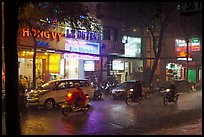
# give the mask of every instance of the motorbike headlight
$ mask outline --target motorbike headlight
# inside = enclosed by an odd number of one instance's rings
[[[130,92],[133,92],[134,90],[135,89],[130,89]]]
[[[171,90],[169,89],[164,90],[167,92],[168,92]]]

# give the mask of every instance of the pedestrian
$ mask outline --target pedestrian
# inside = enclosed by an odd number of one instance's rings
[[[26,108],[26,103],[25,100],[26,102],[25,98],[26,100],[26,96],[25,89],[26,89],[24,85],[23,87],[23,84],[19,81],[18,89],[19,93],[19,108],[21,113],[25,112]]]

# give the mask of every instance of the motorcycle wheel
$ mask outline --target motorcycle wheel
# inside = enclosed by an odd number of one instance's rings
[[[102,99],[102,94],[98,96],[97,99],[98,100]]]
[[[169,101],[170,100],[166,97],[164,97],[163,100],[164,105],[167,105]]]
[[[129,105],[133,104],[132,103],[132,98],[128,97],[126,100],[126,104]]]
[[[174,99],[174,100],[175,105],[178,101],[178,97],[177,95]]]
[[[141,104],[142,102],[142,98],[140,96],[137,100],[138,104]]]
[[[62,109],[62,113],[64,116],[68,116],[69,115],[71,111],[70,112],[70,108],[64,108]]]
[[[90,105],[88,105],[83,108],[83,112],[86,113],[89,111]]]

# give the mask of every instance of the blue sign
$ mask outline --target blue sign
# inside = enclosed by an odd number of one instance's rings
[[[43,42],[39,41],[35,41],[37,42],[37,46],[45,47],[49,47],[49,43],[47,42],[41,41]]]
[[[100,41],[100,33],[88,32],[80,30],[71,29],[67,29],[66,32],[66,38],[73,38],[85,40],[96,41]]]

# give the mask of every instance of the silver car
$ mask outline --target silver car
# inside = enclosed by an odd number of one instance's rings
[[[56,105],[61,104],[65,102],[67,92],[68,92],[75,89],[75,84],[78,83],[84,92],[85,94],[89,95],[90,99],[92,99],[94,94],[93,88],[89,82],[85,79],[61,79],[59,80],[53,80],[48,82],[44,84],[39,88],[34,90],[31,90],[27,95],[27,103],[28,107],[31,106],[43,107],[47,110],[52,110]]]
[[[135,80],[128,80],[130,81],[126,81],[120,84],[112,90],[112,98],[115,99],[119,98],[121,99],[125,99],[130,90],[134,87],[137,81]],[[145,97],[148,92],[149,94],[149,87],[144,83],[146,82],[141,81],[142,89],[142,95]]]

